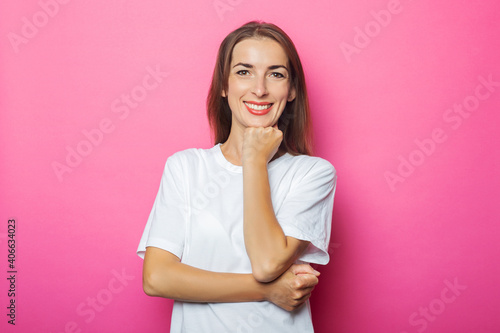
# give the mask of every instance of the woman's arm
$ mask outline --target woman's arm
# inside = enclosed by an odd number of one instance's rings
[[[281,227],[276,218],[272,204],[268,177],[267,164],[277,151],[282,139],[282,132],[275,128],[270,127],[266,128],[246,128],[243,146],[243,176],[244,198],[244,237],[246,249],[251,262],[254,278],[261,282],[268,282],[274,280],[290,267],[307,247],[309,242],[285,236]]]
[[[179,258],[167,251],[153,247],[147,247],[144,260],[143,271],[143,287],[146,294],[150,296],[158,296],[181,301],[194,302],[236,302],[259,301],[267,300],[286,310],[290,311],[298,307],[307,300],[318,281],[318,273],[308,265],[294,265],[279,278],[270,283],[263,283],[256,281],[252,274],[220,273],[212,272],[200,269],[181,263]]]

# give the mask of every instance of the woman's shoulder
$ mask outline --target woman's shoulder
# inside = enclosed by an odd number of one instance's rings
[[[291,155],[290,162],[293,167],[305,172],[325,172],[329,173],[336,174],[336,170],[331,162],[321,157],[301,154],[299,155]]]
[[[178,164],[191,165],[196,162],[201,160],[205,160],[209,155],[213,154],[215,146],[210,148],[188,148],[181,150],[175,152],[168,156],[167,163]]]

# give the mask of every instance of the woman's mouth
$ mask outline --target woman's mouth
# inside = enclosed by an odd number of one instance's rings
[[[268,113],[271,109],[273,105],[273,103],[264,104],[260,103],[259,104],[255,104],[248,102],[243,102],[249,112],[255,115],[264,115]]]

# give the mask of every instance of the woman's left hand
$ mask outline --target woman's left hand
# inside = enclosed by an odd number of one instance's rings
[[[243,164],[250,161],[258,161],[259,159],[267,163],[271,160],[278,150],[283,138],[283,134],[276,124],[271,127],[249,127],[245,129],[243,141],[242,154],[242,160]]]
[[[318,278],[320,273],[312,268],[309,264],[293,264],[279,277],[271,282],[262,284],[265,292],[265,299],[288,311],[293,311],[302,305],[311,295],[314,288],[319,282]]]

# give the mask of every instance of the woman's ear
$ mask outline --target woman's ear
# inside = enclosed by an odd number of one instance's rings
[[[295,98],[296,96],[296,92],[294,87],[292,87],[289,92],[287,100],[288,102],[292,102]]]
[[[221,96],[224,97],[226,97],[226,94],[224,90],[222,90]]]

